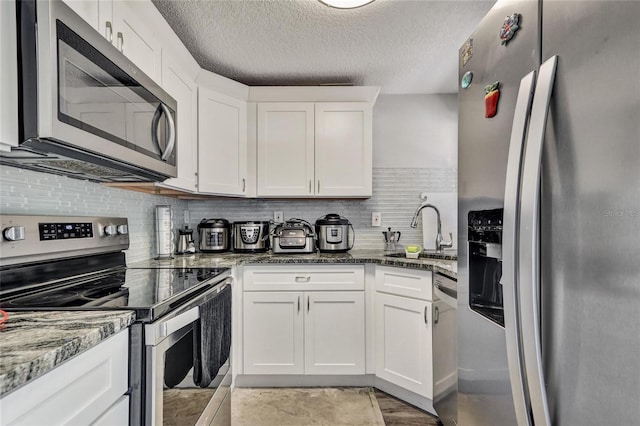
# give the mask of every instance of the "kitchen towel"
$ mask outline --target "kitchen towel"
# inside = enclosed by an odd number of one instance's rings
[[[231,304],[232,298],[231,285],[227,285],[218,295],[200,306],[200,318],[194,328],[194,354],[193,363],[194,371],[193,376],[195,384],[203,388],[208,386],[216,376],[219,370],[229,358],[231,343]]]

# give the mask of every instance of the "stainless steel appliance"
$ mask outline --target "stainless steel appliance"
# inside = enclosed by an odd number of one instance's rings
[[[317,237],[317,244],[320,252],[345,252],[351,249],[355,243],[355,232],[353,227],[349,220],[337,214],[333,213],[324,216],[316,220],[315,226]]]
[[[189,229],[186,225],[185,228],[178,230],[178,240],[176,248],[176,254],[184,254],[195,253],[195,244],[193,238],[193,229]]]
[[[10,152],[1,153],[0,163],[51,173],[103,182],[142,181],[160,181],[176,176],[176,126],[177,103],[156,83],[147,76],[106,39],[61,1],[40,1],[29,0],[17,2],[19,83],[19,145]]]
[[[628,78],[640,69],[640,2],[567,2],[545,1],[499,1],[460,49],[459,78],[459,229],[470,229],[458,236],[458,310],[459,336],[458,425],[542,425],[635,424],[640,416],[640,364],[636,358],[640,350],[640,297],[638,249],[640,230],[640,159],[638,118],[640,114],[640,78]],[[503,213],[499,241],[482,241],[473,221],[491,211]],[[499,312],[501,303],[504,327],[492,315]],[[500,243],[501,255],[489,253],[496,243]],[[482,312],[482,303],[489,302],[488,311]]]
[[[137,321],[130,327],[130,425],[159,425],[171,414],[163,409],[167,401],[186,388],[191,393],[203,393],[202,405],[193,405],[194,410],[180,419],[180,424],[218,424],[215,415],[230,410],[229,390],[231,367],[227,350],[215,365],[221,365],[208,385],[196,377],[196,366],[202,367],[203,362],[197,362],[193,347],[203,344],[201,334],[211,327],[201,324],[209,311],[220,303],[230,312],[230,270],[226,268],[189,268],[174,266],[170,260],[153,261],[134,267],[126,267],[124,250],[129,246],[127,218],[107,218],[52,216],[15,216],[1,215],[0,222],[3,236],[0,245],[0,308],[4,310],[134,310]],[[230,314],[219,317],[215,324],[230,335],[231,318]]]
[[[225,252],[230,250],[231,232],[231,224],[225,219],[204,219],[198,224],[199,246],[199,250],[203,252]]]
[[[273,234],[273,244],[272,249],[274,254],[287,253],[314,253],[316,249],[315,244],[315,235],[312,227],[310,223],[301,219],[289,219],[284,223],[275,227]]]
[[[438,272],[433,273],[433,289],[435,302],[433,308],[433,329],[432,333],[433,343],[433,357],[432,361],[433,377],[441,380],[438,393],[434,395],[433,406],[442,422],[446,424],[454,424],[457,414],[457,374],[450,374],[457,369],[457,348],[458,344],[457,333],[457,280]]]
[[[269,229],[270,223],[267,221],[241,221],[233,223],[233,240],[234,252],[247,253],[265,252],[270,248]]]

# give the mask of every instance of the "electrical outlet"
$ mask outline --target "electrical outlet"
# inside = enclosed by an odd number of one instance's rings
[[[184,224],[189,224],[190,222],[190,211],[186,209],[184,210],[183,211],[183,218]]]
[[[372,215],[371,222],[371,226],[374,227],[380,227],[381,225],[381,213],[379,212],[373,212]]]
[[[274,211],[273,217],[274,223],[282,223],[284,222],[283,217],[283,212],[281,211]]]

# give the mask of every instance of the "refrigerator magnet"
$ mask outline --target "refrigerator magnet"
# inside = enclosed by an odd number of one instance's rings
[[[497,81],[492,84],[485,86],[485,118],[491,118],[495,116],[497,112],[497,106],[500,94],[500,82]]]
[[[463,76],[460,84],[463,89],[467,89],[470,85],[473,78],[473,74],[471,71],[467,71]]]
[[[500,30],[499,35],[501,41],[501,45],[506,45],[515,35],[515,34],[520,28],[519,23],[520,25],[521,15],[517,13],[515,13],[506,17],[502,26]]]
[[[460,55],[463,68],[468,62],[471,58],[473,54],[473,38],[469,38],[463,45],[460,49]]]

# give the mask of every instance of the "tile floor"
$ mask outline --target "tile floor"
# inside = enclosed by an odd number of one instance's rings
[[[319,387],[321,388],[235,388],[232,394],[231,426],[406,426],[433,426],[440,425],[438,418],[379,390],[367,387],[361,388],[342,387],[334,388]],[[165,424],[176,425],[190,425],[194,424],[200,409],[211,396],[211,389],[195,389],[188,391],[170,391],[166,395],[168,404],[165,405]]]

